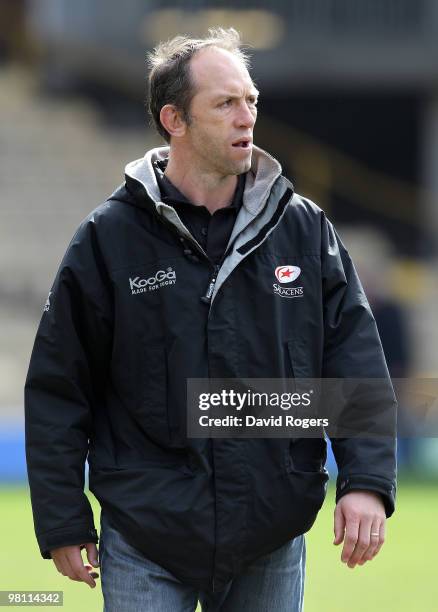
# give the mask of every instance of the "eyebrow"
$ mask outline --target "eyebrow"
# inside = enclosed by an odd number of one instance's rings
[[[223,92],[216,95],[215,95],[214,99],[226,98],[230,98],[234,99],[236,98],[240,98],[241,96],[236,95],[229,92]],[[258,98],[260,94],[260,92],[255,88],[247,95],[250,96],[254,96]]]

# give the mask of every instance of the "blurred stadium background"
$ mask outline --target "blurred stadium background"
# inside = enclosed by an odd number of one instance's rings
[[[254,141],[277,157],[299,193],[316,201],[332,219],[355,260],[375,313],[392,376],[438,378],[437,270],[438,256],[438,2],[434,0],[287,0],[268,3],[258,0],[161,2],[150,0],[0,0],[0,203],[0,448],[1,518],[20,516],[10,509],[26,503],[23,422],[23,386],[35,332],[55,271],[79,221],[122,182],[124,165],[161,141],[149,127],[145,111],[145,52],[161,40],[182,33],[202,36],[210,25],[234,26],[252,48],[253,77],[262,93]],[[419,511],[437,509],[438,438],[399,439],[399,473]],[[409,596],[380,608],[365,597],[380,572],[366,586],[354,575],[355,592],[365,590],[355,610],[411,610]],[[16,561],[40,564],[31,530],[29,510],[23,511],[26,539]],[[318,584],[309,581],[311,610],[348,610],[338,604],[318,606]],[[13,573],[6,574],[18,589],[18,566],[10,565]],[[343,576],[338,589],[350,589],[352,578]],[[385,571],[390,569],[393,552],[388,546]],[[317,528],[308,539],[319,549]],[[417,609],[433,610],[432,598]],[[327,465],[334,476],[336,471],[332,456]],[[321,520],[330,523],[331,506]],[[405,531],[418,529],[418,525],[408,523]],[[397,560],[405,559],[399,545]],[[406,565],[413,550],[406,550]],[[324,591],[329,583],[323,575]],[[405,534],[400,522],[398,534]]]

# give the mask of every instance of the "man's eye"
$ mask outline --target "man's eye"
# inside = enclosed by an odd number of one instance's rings
[[[249,103],[255,106],[256,106],[258,101],[257,98],[253,97],[249,98]]]
[[[231,99],[228,99],[224,101],[221,105],[221,106],[225,106],[226,107],[230,105],[232,101]]]

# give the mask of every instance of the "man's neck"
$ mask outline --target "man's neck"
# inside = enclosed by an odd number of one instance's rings
[[[168,163],[164,174],[181,193],[192,203],[198,205],[204,205],[212,215],[216,210],[228,206],[232,201],[238,181],[237,175],[220,176],[216,173],[203,171],[192,165],[187,164],[187,160],[177,164],[175,157],[170,153]]]

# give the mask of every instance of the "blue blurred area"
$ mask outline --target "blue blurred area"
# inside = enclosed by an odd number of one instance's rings
[[[0,484],[12,483],[26,481],[27,477],[25,457],[25,438],[23,429],[17,425],[13,427],[0,428]],[[332,478],[335,478],[337,473],[336,463],[329,442],[328,447],[328,454],[326,466],[329,471]]]
[[[23,427],[17,425],[4,428],[0,428],[0,483],[8,483],[21,481],[27,478],[25,458],[24,435]]]
[[[0,484],[17,483],[27,480],[25,457],[25,440],[24,431],[21,425],[14,425],[0,428]],[[422,476],[427,477],[438,476],[438,440],[432,438],[428,440],[409,440],[409,455],[406,450],[406,439],[398,440],[398,464],[401,475],[406,470],[412,471],[413,464]],[[326,467],[334,481],[337,475],[337,468],[330,442],[328,439],[328,449]],[[415,452],[415,463],[411,453]]]

